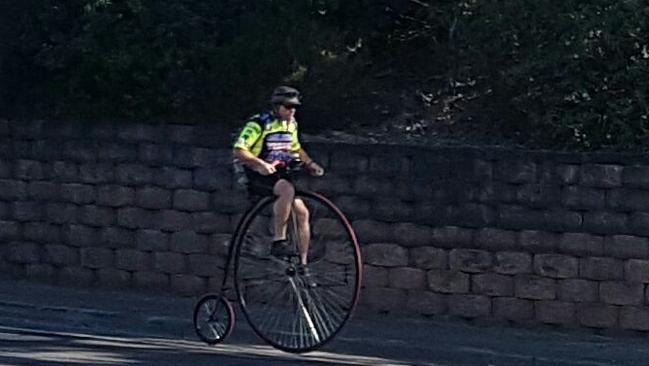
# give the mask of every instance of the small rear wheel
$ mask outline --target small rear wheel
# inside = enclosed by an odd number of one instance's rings
[[[233,329],[235,320],[233,308],[230,302],[223,296],[215,294],[206,294],[197,303],[194,309],[193,321],[196,333],[201,340],[208,344],[213,345],[223,342],[229,335]]]

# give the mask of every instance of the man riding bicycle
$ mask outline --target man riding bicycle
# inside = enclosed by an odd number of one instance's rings
[[[194,327],[198,336],[209,345],[222,342],[234,328],[235,311],[226,295],[229,288],[228,276],[232,264],[233,283],[240,307],[252,329],[259,337],[277,349],[295,353],[312,351],[331,341],[350,318],[357,304],[360,293],[363,263],[359,244],[351,224],[339,208],[322,194],[296,188],[291,181],[292,173],[298,165],[317,177],[324,174],[323,168],[314,162],[300,145],[295,118],[295,108],[300,105],[299,93],[294,88],[282,86],[275,89],[271,97],[272,110],[249,118],[233,146],[236,174],[243,171],[247,174],[249,192],[257,198],[241,217],[232,235],[219,293],[209,293],[200,298],[194,309]],[[238,174],[238,184],[245,177]]]
[[[243,165],[248,181],[248,191],[254,195],[273,195],[278,196],[273,206],[273,240],[271,244],[271,254],[279,258],[294,255],[287,239],[287,223],[292,208],[296,215],[299,239],[298,251],[302,268],[306,273],[307,256],[310,237],[309,212],[303,201],[295,198],[295,189],[288,175],[279,173],[277,166],[291,166],[297,162],[301,162],[311,175],[320,176],[324,175],[324,169],[312,159],[302,147],[298,138],[298,124],[295,118],[296,108],[301,105],[299,91],[289,86],[279,86],[273,92],[270,99],[272,110],[251,117],[244,126],[233,147],[233,158]]]

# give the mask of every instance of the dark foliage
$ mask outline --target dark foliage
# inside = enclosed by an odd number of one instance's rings
[[[295,85],[305,92],[305,106],[301,114],[311,130],[387,125],[401,125],[420,134],[441,129],[500,135],[531,146],[572,149],[643,150],[649,131],[649,7],[643,1],[511,0],[426,1],[422,0],[316,0],[304,1],[270,0],[249,1],[149,0],[33,0],[7,3],[0,12],[0,72],[0,114],[15,118],[38,118],[121,119],[190,122],[203,120],[230,126],[265,106],[268,94],[279,82]]]

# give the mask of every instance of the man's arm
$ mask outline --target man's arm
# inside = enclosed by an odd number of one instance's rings
[[[303,148],[300,148],[300,150],[298,152],[300,160],[306,165],[310,164],[313,161],[308,154]]]
[[[306,167],[312,175],[316,176],[320,176],[324,175],[324,169],[311,158],[306,151],[302,148],[300,148],[299,153],[300,158]]]
[[[245,165],[263,175],[267,175],[272,174],[276,171],[274,166],[260,159],[247,150],[242,148],[235,147],[233,150],[233,158],[239,161]]]
[[[251,152],[251,150],[261,137],[262,129],[258,123],[254,121],[250,121],[245,125],[240,134],[233,147],[233,158],[253,170],[263,175],[268,175],[275,172],[275,167],[260,159],[256,155]]]

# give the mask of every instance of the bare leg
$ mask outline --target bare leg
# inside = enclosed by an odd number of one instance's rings
[[[309,212],[304,202],[300,199],[295,199],[293,205],[296,215],[298,232],[299,240],[298,245],[298,249],[300,256],[300,264],[307,264],[308,258],[308,252],[310,244],[310,233]]]
[[[286,239],[287,223],[294,197],[294,188],[291,183],[281,178],[275,185],[273,191],[277,198],[273,206],[273,218],[274,240]]]

